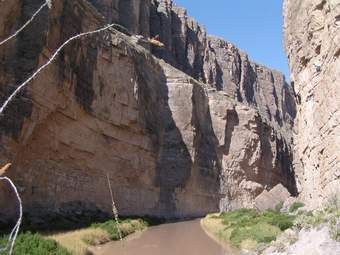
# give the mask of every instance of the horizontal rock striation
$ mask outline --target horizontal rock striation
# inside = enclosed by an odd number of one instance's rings
[[[319,206],[340,191],[340,126],[339,122],[340,118],[340,46],[340,1],[310,0],[296,1],[286,0],[284,8],[285,20],[285,37],[286,49],[292,74],[291,78],[295,88],[297,105],[297,115],[295,141],[295,166],[300,197],[312,206]]]
[[[0,103],[4,100],[16,85],[47,60],[59,45],[76,33],[92,30],[110,21],[121,24],[105,32],[74,42],[63,51],[55,62],[37,77],[9,107],[0,120],[0,163],[11,161],[14,165],[7,172],[17,183],[24,202],[24,210],[32,215],[58,214],[76,219],[82,216],[110,214],[111,205],[107,182],[109,176],[117,206],[122,215],[147,215],[170,218],[200,216],[210,212],[254,205],[254,198],[263,191],[281,183],[295,194],[296,190],[292,166],[291,133],[295,111],[293,92],[285,82],[282,74],[249,61],[247,56],[229,43],[217,38],[206,36],[203,28],[185,14],[184,10],[173,5],[171,1],[55,1],[52,9],[44,11],[28,30],[0,50]],[[0,28],[0,39],[10,33],[38,7],[39,1],[14,1],[0,9],[0,23],[7,25]],[[146,37],[158,34],[165,45],[164,49],[139,44],[137,33]]]

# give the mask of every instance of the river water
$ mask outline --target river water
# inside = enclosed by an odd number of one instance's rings
[[[231,251],[226,248],[221,246],[207,235],[201,227],[199,219],[193,221],[181,222],[177,223],[165,224],[154,227],[151,227],[145,231],[133,235],[122,242],[112,242],[102,246],[94,248],[93,251],[95,255],[232,255]]]

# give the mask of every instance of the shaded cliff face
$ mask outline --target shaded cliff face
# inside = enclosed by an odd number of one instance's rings
[[[286,0],[284,8],[285,20],[285,37],[286,49],[292,74],[291,78],[295,88],[298,105],[295,142],[295,166],[298,176],[299,190],[301,197],[312,205],[317,206],[324,202],[340,190],[340,141],[339,137],[340,131],[339,121],[340,117],[340,47],[340,35],[339,31],[340,25],[340,2],[333,0],[306,0],[298,1]]]
[[[282,74],[251,62],[245,54],[223,40],[206,36],[201,27],[186,15],[184,10],[174,6],[168,1],[56,1],[51,11],[47,10],[37,19],[29,30],[0,50],[2,64],[0,71],[0,98],[2,103],[11,90],[31,72],[46,61],[60,44],[75,33],[92,30],[110,21],[118,22],[132,34],[154,35],[159,33],[166,49],[152,49],[138,45],[136,37],[127,35],[114,29],[73,43],[65,49],[56,61],[33,81],[30,85],[10,106],[0,120],[1,129],[0,162],[12,161],[14,166],[7,173],[16,181],[23,197],[25,210],[31,214],[89,215],[84,213],[112,212],[106,178],[109,174],[119,212],[124,215],[148,215],[166,217],[200,216],[209,212],[253,205],[254,197],[281,182],[295,193],[294,175],[291,164],[291,129],[295,112],[295,107],[291,89],[285,83]],[[0,23],[7,25],[0,28],[0,37],[10,33],[37,8],[39,2],[14,1],[0,9]],[[162,26],[156,28],[160,17]],[[168,29],[170,33],[160,34]]]

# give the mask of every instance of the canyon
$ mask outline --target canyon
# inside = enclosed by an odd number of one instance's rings
[[[251,61],[246,54],[224,39],[208,35],[204,27],[188,16],[186,10],[177,6],[170,0],[65,0],[54,1],[51,9],[46,9],[16,39],[0,48],[0,103],[4,102],[11,92],[35,70],[47,61],[58,47],[71,36],[112,23],[118,24],[104,32],[75,41],[61,52],[57,60],[38,76],[10,105],[0,120],[0,166],[12,161],[12,167],[4,173],[15,181],[23,200],[25,213],[36,219],[54,215],[72,218],[110,215],[112,209],[107,177],[111,183],[116,204],[121,215],[144,215],[169,218],[198,217],[213,212],[254,206],[255,197],[281,183],[293,194],[307,199],[309,186],[314,188],[317,197],[318,188],[310,185],[309,167],[322,155],[322,171],[327,171],[328,179],[319,170],[320,184],[332,181],[330,187],[339,187],[339,178],[335,177],[339,160],[334,153],[338,142],[336,134],[339,110],[339,93],[334,89],[332,111],[327,115],[306,104],[303,81],[300,77],[301,59],[307,59],[307,55],[300,56],[298,46],[311,55],[301,43],[310,43],[302,38],[300,43],[293,43],[296,37],[307,30],[302,27],[296,28],[291,17],[308,18],[296,15],[301,6],[287,0],[285,6],[287,48],[294,85],[288,84],[281,73]],[[14,0],[0,3],[0,38],[5,38],[27,20],[41,6],[41,1]],[[326,121],[318,123],[331,147],[323,146],[323,154],[310,144],[306,155],[305,144],[311,142],[310,133],[301,134],[305,130],[316,132],[315,119],[307,119],[306,110],[319,114]],[[9,219],[15,209],[15,204],[5,183],[0,184],[0,208],[9,208],[1,212],[0,219]],[[335,75],[323,75],[330,87],[335,82],[338,62],[337,57],[327,72]],[[164,46],[150,44],[147,38],[157,38]],[[332,52],[325,56],[334,57],[339,50],[330,42]],[[310,75],[313,65],[308,62],[304,77]],[[320,93],[325,101],[325,112],[331,100]],[[314,133],[316,145],[319,141],[319,133]],[[322,36],[330,36],[333,32],[326,30]],[[326,14],[329,21],[333,22],[330,14]],[[305,117],[309,126],[302,124]],[[330,88],[322,93],[331,93]]]

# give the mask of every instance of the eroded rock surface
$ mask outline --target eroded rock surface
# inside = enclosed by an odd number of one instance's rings
[[[298,104],[295,141],[295,166],[299,191],[303,200],[314,206],[318,206],[340,191],[340,90],[340,6],[340,2],[336,0],[304,0],[300,1],[286,0],[284,8],[285,14],[285,33],[286,49],[289,59],[289,63],[292,73],[291,79],[294,84]]]
[[[123,215],[149,215],[163,217],[181,217],[200,216],[210,212],[254,205],[254,198],[264,190],[281,183],[294,194],[296,190],[292,166],[291,133],[295,111],[293,91],[285,82],[282,74],[252,62],[234,46],[220,39],[207,36],[202,27],[186,15],[186,11],[173,5],[171,1],[76,1],[56,1],[50,12],[46,9],[29,30],[0,50],[2,64],[0,71],[0,98],[1,103],[16,85],[47,60],[59,45],[72,35],[99,27],[109,21],[117,22],[124,26],[74,42],[63,51],[55,62],[36,78],[10,106],[0,120],[1,126],[0,163],[9,161],[14,164],[8,173],[16,182],[22,195],[26,212],[37,215],[55,213],[80,216],[86,211],[111,213],[111,201],[106,178],[109,174],[119,212]],[[0,8],[0,18],[6,26],[0,27],[0,36],[4,37],[20,25],[13,20],[24,20],[38,7],[38,1],[24,1],[14,1],[5,8]],[[146,37],[158,34],[166,47],[162,49],[138,45],[132,34],[141,34]]]

